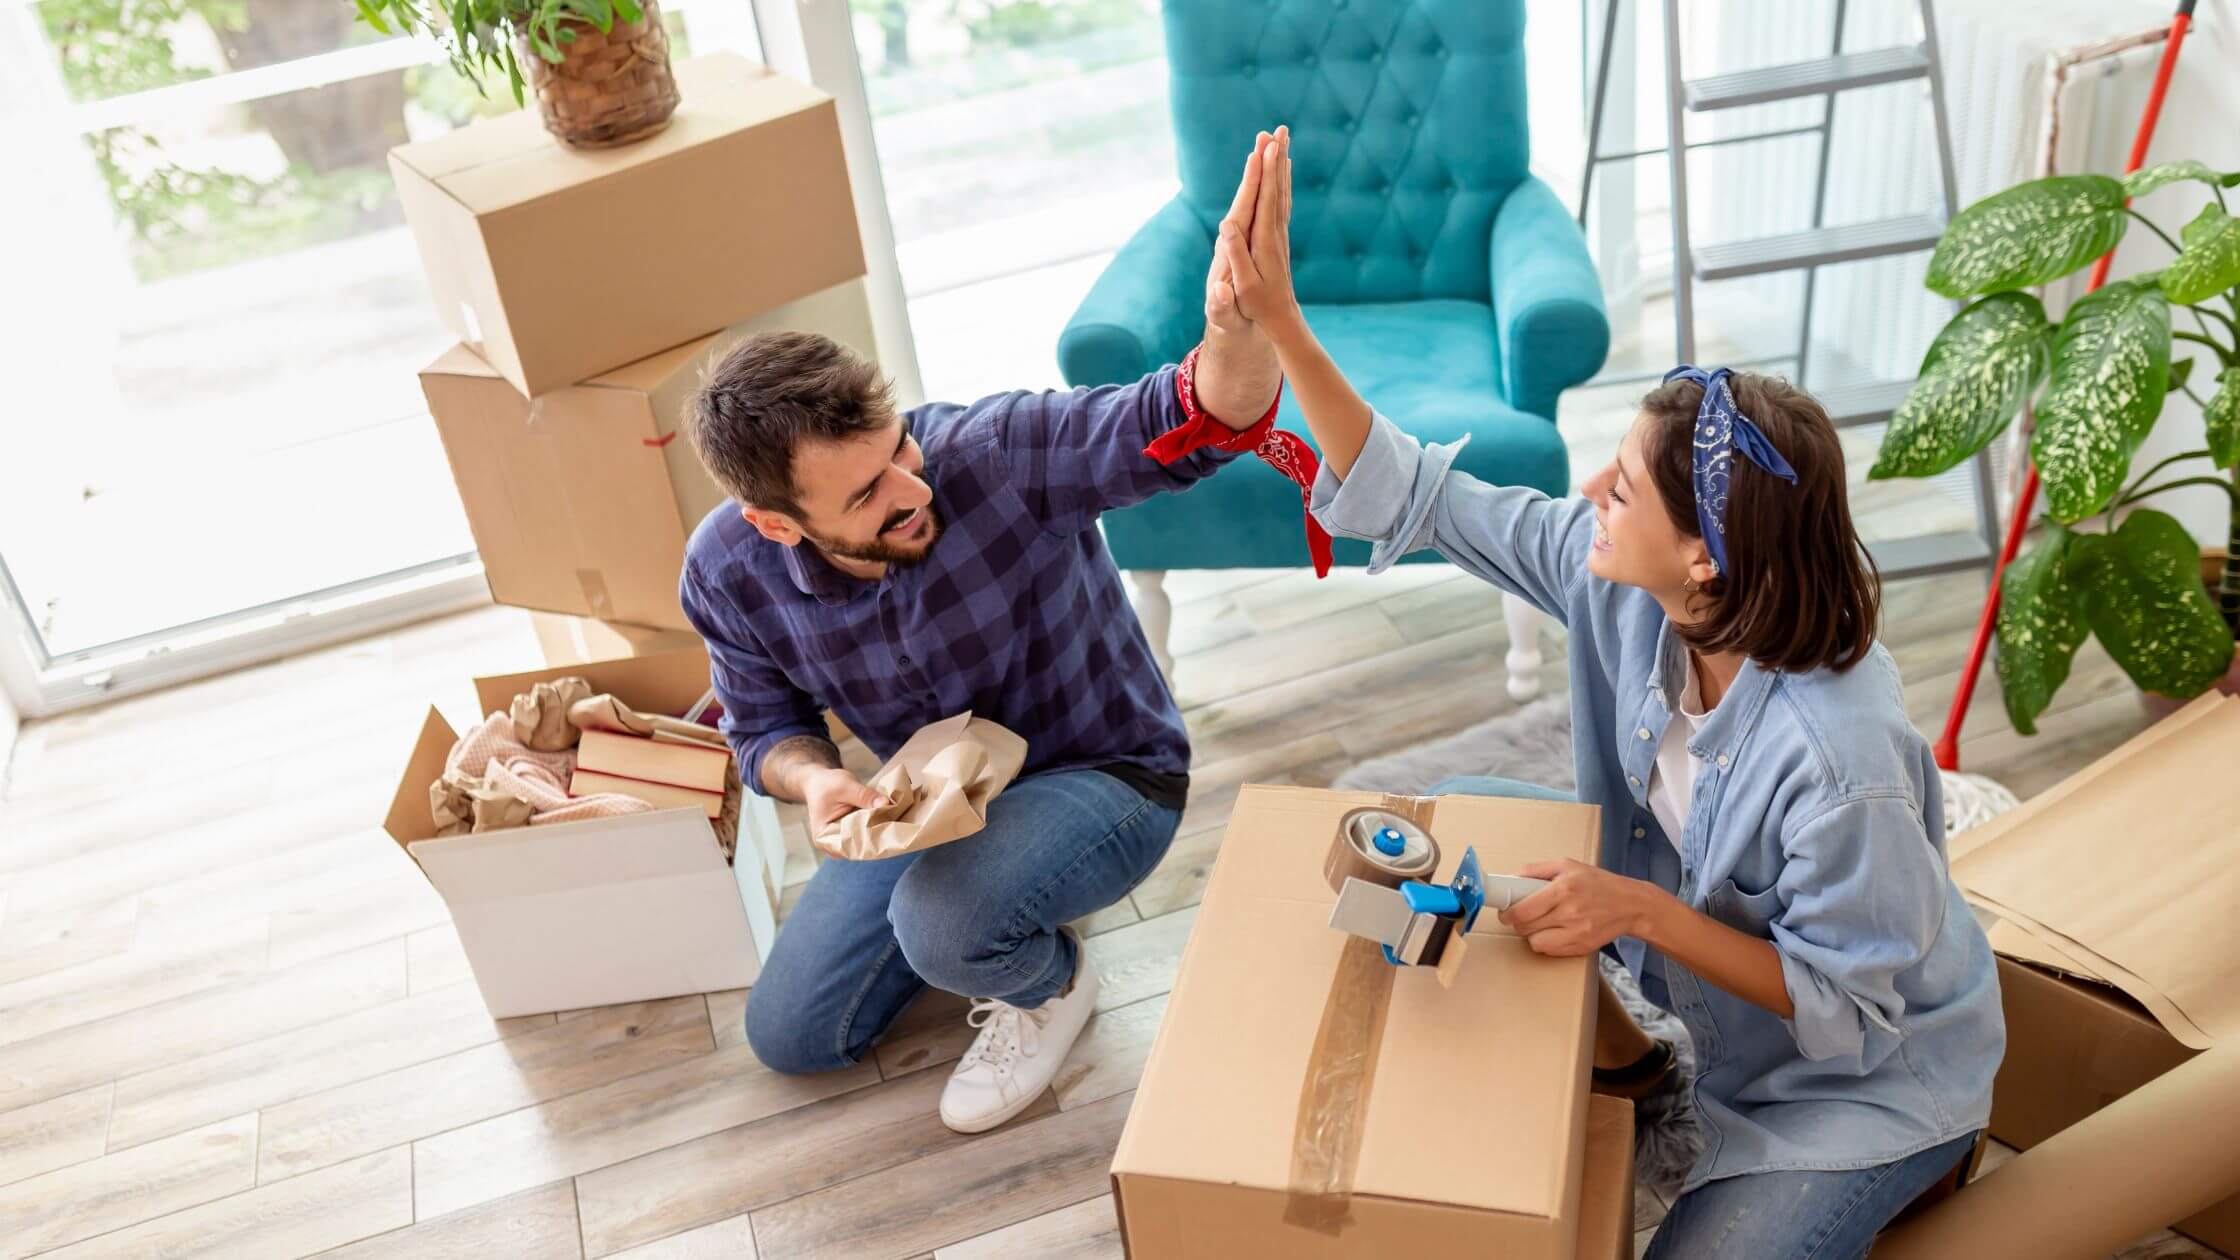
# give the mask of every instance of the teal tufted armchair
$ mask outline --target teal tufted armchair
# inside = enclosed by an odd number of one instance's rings
[[[1308,320],[1340,366],[1374,407],[1426,442],[1472,438],[1456,465],[1482,478],[1562,494],[1570,488],[1567,452],[1553,422],[1559,393],[1600,370],[1610,337],[1595,270],[1569,213],[1550,188],[1529,174],[1523,0],[1165,0],[1164,23],[1182,190],[1124,245],[1075,312],[1058,344],[1062,375],[1075,386],[1131,381],[1186,354],[1202,334],[1204,283],[1215,235],[1256,132],[1288,122],[1293,132],[1295,285]],[[1117,564],[1133,572],[1142,619],[1164,666],[1168,603],[1162,585],[1166,569],[1296,566],[1306,561],[1297,488],[1257,460],[1245,459],[1185,495],[1165,495],[1103,518]],[[1538,612],[1508,599],[1510,693],[1521,699],[1536,693]],[[1366,545],[1338,540],[1338,563],[1365,564]],[[1288,396],[1278,423],[1304,434],[1307,428]]]

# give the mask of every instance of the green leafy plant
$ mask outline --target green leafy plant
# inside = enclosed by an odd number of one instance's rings
[[[515,53],[517,37],[536,56],[551,64],[560,64],[583,26],[610,33],[616,21],[638,22],[644,13],[637,0],[355,0],[359,19],[381,33],[424,34],[437,40],[447,53],[456,72],[486,94],[485,77],[503,70],[517,105],[526,103],[525,77]]]
[[[2030,442],[2053,524],[2004,574],[1996,666],[2016,730],[2031,735],[2085,639],[2096,634],[2118,665],[2145,691],[2183,699],[2206,691],[2227,673],[2240,632],[2240,427],[2240,219],[2228,213],[2223,190],[2240,184],[2240,173],[2221,173],[2193,160],[2151,166],[2122,179],[2098,175],[2052,177],[2018,185],[1969,206],[1948,225],[1929,264],[1927,287],[1951,299],[1973,299],[1941,330],[1926,354],[1917,382],[1893,417],[1869,478],[1927,477],[1955,468],[1994,440],[2035,396],[2036,424]],[[2106,284],[2075,302],[2057,325],[2028,289],[2078,271],[2115,247],[2135,220],[2156,233],[2176,255],[2162,270]],[[2215,486],[2227,493],[2233,514],[2214,599],[2203,582],[2201,550],[2177,519],[2139,504],[2155,495],[2186,486]],[[2161,415],[2167,396],[2181,391],[2202,405],[2208,446],[2165,459],[2133,478],[2131,460]],[[2204,184],[2211,199],[2175,240],[2127,204],[2131,198],[2179,181]],[[2153,480],[2174,465],[2209,460],[2213,473]],[[2107,527],[2090,533],[2069,527],[2103,513]],[[2194,357],[2173,359],[2181,342]],[[2172,327],[2179,310],[2192,326]]]

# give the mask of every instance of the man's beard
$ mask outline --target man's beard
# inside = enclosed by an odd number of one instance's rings
[[[941,535],[942,523],[929,502],[923,510],[928,521],[924,542],[905,545],[885,542],[882,534],[868,543],[853,543],[823,537],[804,528],[804,533],[811,543],[827,555],[862,563],[871,563],[906,568],[922,564]],[[905,511],[892,517],[886,524],[890,527],[912,514]]]

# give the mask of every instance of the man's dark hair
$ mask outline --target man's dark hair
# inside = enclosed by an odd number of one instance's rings
[[[1731,570],[1702,585],[1695,623],[1674,628],[1698,652],[1736,651],[1772,669],[1800,672],[1824,666],[1842,672],[1865,657],[1879,629],[1880,578],[1861,544],[1849,511],[1843,453],[1836,430],[1820,403],[1784,379],[1737,371],[1728,382],[1735,402],[1798,473],[1798,484],[1789,486],[1740,455],[1734,459],[1724,538]],[[1640,404],[1652,423],[1645,434],[1644,458],[1673,524],[1685,537],[1700,538],[1693,486],[1693,435],[1704,390],[1696,383],[1678,379],[1650,392]]]
[[[889,386],[873,365],[822,334],[789,331],[758,334],[738,344],[707,372],[687,417],[688,436],[713,479],[743,505],[804,517],[793,475],[793,456],[804,440],[842,441],[885,427],[897,419]]]

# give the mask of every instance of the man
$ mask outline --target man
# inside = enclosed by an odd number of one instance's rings
[[[1234,455],[1207,447],[1164,463],[1144,453],[1154,439],[1189,425],[1227,438],[1271,417],[1281,380],[1271,346],[1237,311],[1223,266],[1207,277],[1207,328],[1191,373],[1170,366],[1130,386],[994,396],[967,406],[935,403],[898,416],[876,369],[816,334],[776,333],[747,340],[714,368],[696,400],[689,434],[713,478],[735,498],[700,524],[689,544],[681,591],[686,614],[705,639],[743,780],[770,796],[804,803],[812,829],[878,801],[829,743],[821,711],[828,706],[883,760],[921,726],[966,710],[1009,727],[1029,745],[1023,773],[991,806],[982,832],[944,846],[879,862],[824,861],[805,889],[749,998],[745,1023],[750,1046],[774,1070],[805,1073],[856,1064],[905,1005],[929,983],[972,998],[977,1038],[953,1071],[940,1110],[950,1128],[975,1133],[1008,1121],[1046,1089],[1094,1006],[1098,979],[1068,923],[1118,900],[1156,866],[1171,841],[1185,800],[1189,751],[1183,724],[1095,525],[1100,512],[1189,487]],[[1224,226],[1250,224],[1261,162],[1252,160]]]

